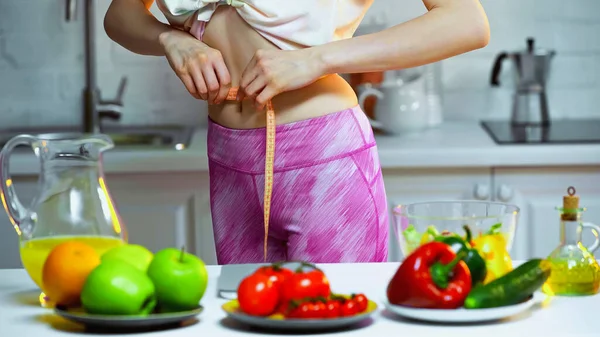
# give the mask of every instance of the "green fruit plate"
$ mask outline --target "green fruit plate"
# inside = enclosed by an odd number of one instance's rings
[[[375,302],[369,300],[367,309],[363,312],[353,316],[327,319],[290,319],[278,314],[266,317],[254,316],[246,314],[241,311],[237,300],[232,300],[222,305],[222,308],[230,318],[241,323],[258,328],[268,329],[287,330],[297,331],[302,330],[325,330],[346,328],[357,325],[362,322],[370,318],[376,311],[378,306]]]
[[[176,325],[192,319],[200,314],[203,310],[203,306],[199,306],[194,310],[165,313],[155,313],[147,315],[99,315],[86,313],[81,309],[75,309],[55,308],[55,313],[60,316],[68,320],[85,325],[87,327],[110,329],[144,329],[157,328],[172,325]]]

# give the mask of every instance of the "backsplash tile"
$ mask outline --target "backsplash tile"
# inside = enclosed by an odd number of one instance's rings
[[[548,94],[552,117],[567,117],[600,116],[596,99],[600,90],[600,0],[481,0],[490,20],[492,39],[486,48],[443,61],[444,109],[445,119],[509,118],[513,85],[510,61],[505,63],[499,88],[490,88],[489,79],[494,58],[500,52],[525,48],[525,39],[530,36],[535,37],[537,46],[555,49],[558,55],[553,61]],[[82,101],[81,94],[85,83],[83,37],[83,18],[82,5],[75,21],[65,22],[64,4],[46,0],[32,0],[27,2],[15,1],[0,1],[0,120],[0,128],[58,124],[76,125],[81,123]],[[111,1],[97,1],[97,40],[98,84],[104,97],[110,98],[115,95],[121,77],[126,75],[129,81],[125,96],[125,106],[122,124],[206,124],[206,104],[191,97],[164,58],[135,55],[111,41],[102,30],[102,19]],[[408,20],[426,12],[424,5],[419,0],[409,1],[380,0],[375,1],[363,24],[367,25],[374,20],[384,20],[388,26]],[[164,18],[154,6],[151,10],[164,22]]]
[[[593,23],[600,23],[600,1],[594,0],[574,0],[570,1],[572,5],[565,6],[565,1],[556,1],[537,0],[541,6],[547,3],[553,5],[555,11],[554,13],[554,18],[565,21],[571,20],[573,21]]]
[[[600,31],[600,22],[595,23],[587,22],[579,22],[565,21],[565,22],[556,22],[556,30],[558,34],[555,33],[555,47],[558,52],[567,53],[587,54],[588,53],[600,54],[600,35],[598,34]],[[600,12],[595,13],[600,16]]]

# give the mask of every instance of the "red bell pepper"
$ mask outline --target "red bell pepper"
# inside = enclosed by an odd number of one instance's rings
[[[404,260],[388,285],[387,292],[388,301],[392,304],[411,307],[435,309],[454,309],[462,306],[464,301],[471,289],[471,277],[469,269],[465,262],[461,260],[463,252],[455,254],[451,247],[441,242],[430,242],[418,248]]]

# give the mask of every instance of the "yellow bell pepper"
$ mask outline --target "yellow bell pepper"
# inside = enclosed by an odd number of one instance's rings
[[[506,240],[502,234],[488,234],[475,238],[472,243],[474,247],[479,253],[485,261],[487,270],[486,279],[482,282],[486,284],[504,275],[513,269],[512,260],[506,248]]]
[[[435,239],[439,234],[435,226],[431,225],[430,225],[422,236],[420,241],[420,245],[423,245],[430,242],[435,240]]]

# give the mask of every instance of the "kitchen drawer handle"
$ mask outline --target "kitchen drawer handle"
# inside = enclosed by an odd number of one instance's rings
[[[474,195],[475,199],[480,200],[487,200],[489,197],[489,186],[486,184],[476,184],[474,188]]]
[[[513,189],[507,185],[503,184],[501,185],[500,185],[497,191],[497,198],[501,201],[503,202],[507,202],[511,200],[513,196]]]

